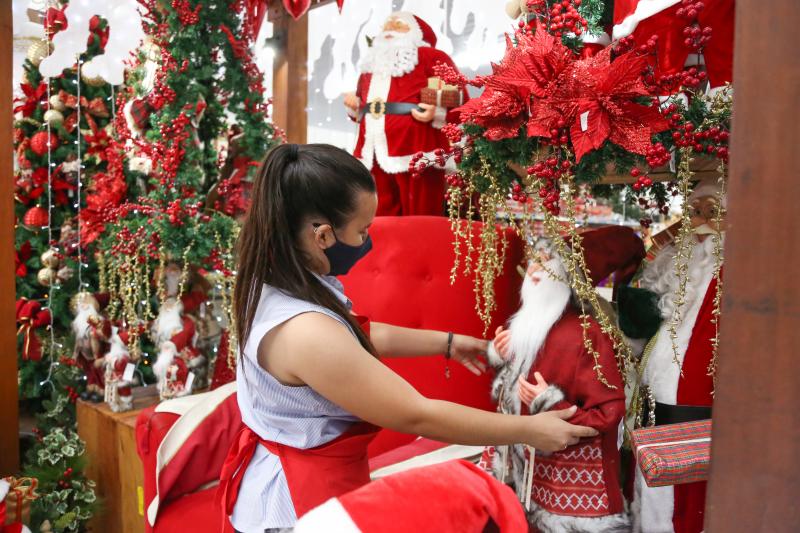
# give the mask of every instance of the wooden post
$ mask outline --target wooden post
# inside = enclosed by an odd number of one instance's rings
[[[273,122],[285,131],[289,142],[298,143],[305,143],[307,138],[307,128],[308,74],[307,70],[308,50],[308,17],[304,16],[296,21],[281,8],[277,6],[269,11],[270,20],[274,23],[273,35],[277,37],[277,46],[273,68]]]
[[[0,251],[0,280],[0,364],[0,476],[18,472],[19,465],[19,430],[15,306],[14,229],[14,195],[12,133],[13,118],[12,109],[13,51],[12,0],[0,0]]]
[[[800,529],[800,425],[797,413],[800,387],[800,280],[796,273],[800,259],[800,236],[797,204],[800,197],[800,181],[797,176],[800,165],[800,123],[796,120],[800,93],[800,55],[794,42],[800,19],[796,0],[772,0],[766,10],[764,2],[741,0],[736,3],[735,59],[734,64],[735,92],[728,205],[728,219],[720,357],[714,412],[711,466],[706,518],[707,533],[747,532],[792,533]]]

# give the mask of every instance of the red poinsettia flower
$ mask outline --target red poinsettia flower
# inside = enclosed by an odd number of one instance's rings
[[[577,62],[575,68],[576,77],[588,80],[575,109],[576,116],[570,127],[570,134],[577,161],[585,154],[600,147],[607,139],[631,152],[646,156],[651,144],[652,135],[668,128],[668,123],[659,112],[657,106],[640,104],[638,99],[652,96],[644,84],[642,73],[646,65],[646,59],[629,52],[611,62],[609,49],[589,59]]]
[[[96,155],[101,160],[105,160],[106,156],[106,151],[111,143],[111,139],[106,130],[102,128],[98,128],[93,125],[93,132],[84,136],[88,146],[87,154],[92,155]]]
[[[28,272],[26,262],[32,255],[32,247],[30,241],[25,241],[18,250],[15,250],[15,270],[16,276],[21,278],[26,276]]]
[[[14,108],[14,113],[21,112],[24,117],[30,117],[33,113],[43,101],[46,97],[47,93],[47,86],[44,82],[35,88],[31,85],[27,83],[23,83],[21,86],[24,96],[15,99],[15,102],[20,102],[22,103]]]

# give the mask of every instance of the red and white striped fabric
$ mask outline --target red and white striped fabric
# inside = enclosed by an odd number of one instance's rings
[[[236,383],[230,383],[211,392],[169,400],[158,405],[153,413],[147,413],[151,418],[158,414],[171,414],[168,424],[174,421],[161,442],[155,455],[155,461],[144,460],[144,469],[155,469],[155,487],[145,487],[145,501],[147,525],[151,528],[155,525],[161,504],[179,497],[216,484],[231,441],[240,430],[242,422],[236,398]],[[140,456],[149,458],[150,422],[137,423],[137,439]],[[152,474],[144,477],[152,478]]]
[[[481,533],[487,529],[507,533],[523,533],[529,531],[525,514],[514,492],[508,487],[467,461],[459,460],[409,470],[382,478],[338,498],[334,498],[306,514],[296,524],[294,533],[404,533],[410,531],[425,533],[457,531],[463,533]],[[492,521],[497,529],[486,527]]]

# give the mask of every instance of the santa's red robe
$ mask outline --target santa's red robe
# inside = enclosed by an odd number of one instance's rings
[[[443,169],[431,167],[413,179],[408,171],[411,158],[420,151],[432,159],[437,148],[448,149],[450,144],[440,128],[448,121],[454,122],[457,115],[442,108],[436,108],[437,115],[432,123],[424,123],[417,120],[410,114],[373,116],[367,111],[359,123],[358,138],[354,154],[372,173],[376,181],[379,196],[378,215],[443,215],[445,186]],[[428,86],[428,78],[437,76],[432,68],[438,63],[444,63],[455,67],[453,61],[446,53],[429,46],[420,46],[418,50],[418,63],[412,71],[399,77],[380,74],[364,73],[359,77],[356,94],[362,106],[379,99],[386,102],[419,104],[421,100],[421,91]],[[469,98],[465,89],[462,94],[465,101]]]
[[[96,366],[97,358],[96,354],[103,354],[107,352],[109,348],[109,341],[111,334],[111,325],[110,321],[100,316],[88,318],[88,331],[86,336],[76,340],[75,347],[75,358],[78,365],[83,371],[87,379],[87,386],[96,386],[102,390],[104,386],[104,369],[100,366]]]
[[[677,341],[680,370],[674,361],[669,336],[669,321],[662,325],[655,345],[650,355],[642,382],[650,387],[656,402],[674,405],[710,407],[713,402],[714,383],[709,371],[713,350],[712,342],[716,334],[716,328],[713,322],[714,301],[717,293],[717,282],[713,277],[713,273],[710,269],[705,275],[706,290],[702,298],[688,304],[684,317],[684,323],[677,328]],[[644,533],[698,533],[703,532],[706,482],[700,482],[662,487],[647,487],[637,469],[636,473],[635,530]]]
[[[578,408],[570,423],[592,427],[601,433],[598,437],[587,439],[565,450],[546,455],[537,453],[534,464],[533,488],[531,494],[531,523],[544,531],[624,531],[630,527],[624,509],[619,477],[618,430],[625,411],[624,389],[611,341],[601,330],[597,322],[591,319],[588,336],[599,355],[598,363],[602,366],[602,373],[610,386],[600,383],[596,372],[594,359],[584,346],[581,319],[573,307],[569,304],[563,315],[552,327],[543,346],[530,366],[523,365],[521,369],[529,382],[536,383],[535,372],[539,372],[548,384],[547,390],[536,398],[529,407],[520,408],[517,379],[510,364],[500,370],[493,388],[502,411],[517,414],[533,414],[549,410],[565,409],[574,405]],[[524,464],[524,450],[516,445],[511,454],[511,472],[519,494]],[[503,469],[503,465],[496,459],[492,468],[497,476]]]
[[[656,57],[659,74],[673,74],[683,69],[692,51],[685,43],[684,29],[688,23],[687,19],[679,17],[676,13],[682,6],[681,0],[615,0],[613,39],[615,40],[632,35],[637,46],[643,45],[654,35],[658,36]],[[712,88],[732,81],[734,21],[734,0],[704,0],[705,7],[699,12],[698,21],[700,27],[712,27],[711,37],[703,50],[704,61]],[[696,64],[693,60],[689,64]]]

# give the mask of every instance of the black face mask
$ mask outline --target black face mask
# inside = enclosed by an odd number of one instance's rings
[[[368,235],[365,241],[359,246],[354,246],[344,243],[337,238],[334,231],[334,236],[337,240],[332,246],[324,250],[324,252],[329,261],[331,269],[329,275],[335,276],[346,275],[352,267],[372,249],[372,245],[371,236]],[[314,225],[319,228],[319,223]]]

